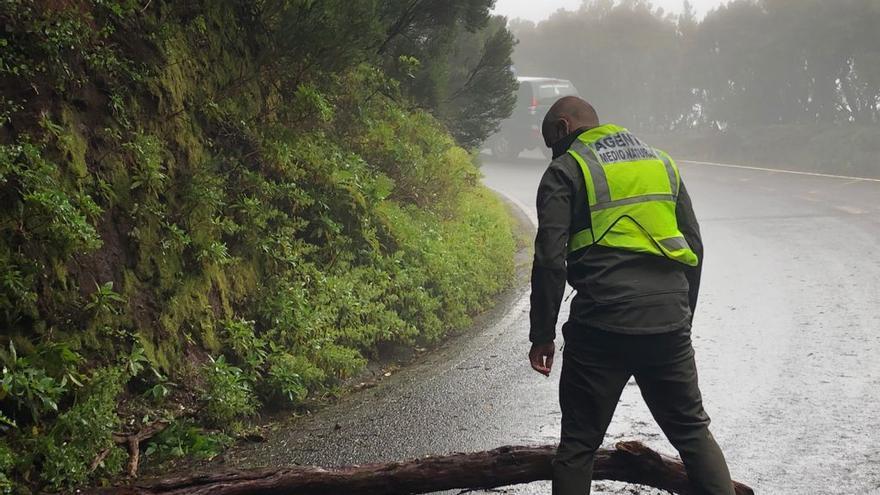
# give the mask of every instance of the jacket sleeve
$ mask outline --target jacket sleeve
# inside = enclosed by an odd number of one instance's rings
[[[679,228],[691,248],[698,257],[699,261],[697,266],[693,267],[688,267],[686,271],[686,276],[689,283],[689,300],[691,311],[695,314],[698,299],[700,282],[704,255],[704,250],[699,225],[694,212],[691,199],[682,181],[676,206],[676,214]]]
[[[534,343],[545,343],[555,340],[555,328],[566,285],[566,258],[571,216],[572,187],[570,180],[559,167],[551,165],[544,174],[538,189],[537,202],[538,226],[535,244],[534,260],[531,277],[530,341]]]

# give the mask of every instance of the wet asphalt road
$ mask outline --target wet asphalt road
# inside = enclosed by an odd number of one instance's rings
[[[727,457],[735,478],[751,485],[761,494],[880,494],[880,198],[880,183],[723,167],[683,162],[681,168],[702,226],[706,250],[701,299],[694,325],[694,340],[706,408],[713,419],[713,431]],[[226,464],[238,467],[299,464],[333,465],[403,459],[437,453],[483,450],[507,444],[555,443],[560,419],[556,391],[560,362],[549,379],[532,372],[527,364],[528,288],[513,288],[507,299],[474,330],[456,338],[412,366],[385,378],[378,387],[352,394],[329,407],[270,433],[266,443],[240,446],[223,457]],[[520,203],[533,218],[535,190],[546,162],[536,156],[503,164],[484,158],[485,183]],[[636,438],[661,451],[675,453],[652,420],[632,382],[622,398],[605,443]],[[596,482],[594,494],[660,493],[617,483]],[[548,483],[536,483],[492,492],[550,494]],[[567,319],[567,303],[559,319]]]

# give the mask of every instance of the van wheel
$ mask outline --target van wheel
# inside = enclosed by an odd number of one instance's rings
[[[517,158],[519,154],[522,150],[517,148],[505,135],[498,135],[493,141],[491,145],[491,150],[493,157],[504,160],[509,160]]]

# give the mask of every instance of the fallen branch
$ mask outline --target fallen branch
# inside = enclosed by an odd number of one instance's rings
[[[140,443],[151,438],[165,429],[171,422],[165,419],[160,419],[146,425],[138,431],[134,433],[113,433],[112,438],[114,443],[118,445],[125,445],[129,455],[128,476],[132,478],[136,478],[139,466],[140,448]],[[90,465],[89,469],[89,473],[95,471],[100,464],[104,461],[111,451],[111,448],[106,448],[98,453]]]
[[[148,424],[134,434],[122,435],[114,434],[113,439],[118,444],[123,444],[127,446],[129,457],[128,475],[133,478],[136,478],[139,466],[140,444],[143,441],[151,438],[165,429],[171,422],[165,419],[160,419]]]
[[[92,493],[111,493],[129,495],[230,495],[271,494],[324,495],[346,493],[364,495],[418,494],[453,489],[485,489],[551,479],[551,463],[555,450],[553,446],[531,447],[508,446],[485,452],[428,457],[411,461],[336,468],[302,467],[206,474],[139,483],[130,486],[98,490]],[[601,449],[597,454],[594,473],[595,480],[614,480],[650,486],[683,495],[693,494],[681,461],[660,454],[637,442],[621,442],[612,449]],[[753,489],[736,482],[736,495],[753,495]]]
[[[111,451],[112,447],[108,447],[98,453],[91,463],[88,472],[90,474],[96,470],[106,459]]]

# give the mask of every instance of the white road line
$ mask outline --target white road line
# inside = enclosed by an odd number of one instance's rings
[[[858,208],[845,205],[834,205],[833,208],[840,211],[855,215],[859,215],[867,213],[867,212],[863,210]]]
[[[684,163],[692,163],[694,164],[730,168],[752,170],[800,175],[839,179],[850,180],[854,182],[876,182],[880,183],[880,179],[858,177],[828,174],[780,169],[764,168],[760,167],[739,165],[690,160],[678,160]]]

